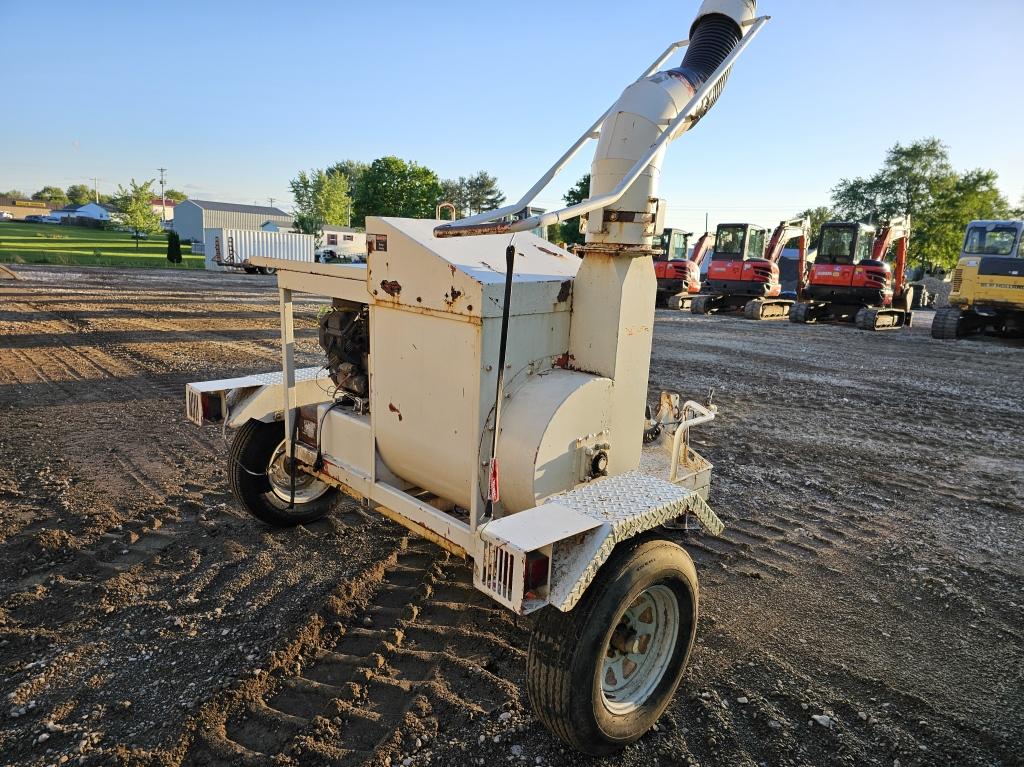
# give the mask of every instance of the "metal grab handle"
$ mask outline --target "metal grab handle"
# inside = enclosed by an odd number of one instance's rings
[[[669,481],[674,483],[677,479],[680,452],[683,446],[688,446],[688,432],[689,428],[707,423],[715,419],[717,408],[713,404],[710,408],[693,401],[687,401],[681,409],[682,418],[675,433],[673,442]],[[698,413],[694,416],[687,417],[688,412]]]
[[[435,227],[434,234],[437,238],[527,231],[548,226],[609,206],[621,199],[662,148],[681,133],[684,125],[700,107],[705,98],[720,82],[770,17],[762,16],[740,25],[749,29],[711,77],[699,88],[684,108],[612,191],[561,209],[514,221],[494,221],[493,219],[518,213],[524,209],[590,138],[597,138],[600,134],[599,128],[614,107],[610,108],[531,189],[519,202],[514,205]],[[650,76],[678,48],[687,45],[689,41],[681,41],[672,45],[647,72],[644,77]]]

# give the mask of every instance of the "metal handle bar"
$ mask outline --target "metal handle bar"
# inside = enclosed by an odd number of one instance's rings
[[[611,107],[595,122],[542,178],[516,204],[472,216],[455,223],[440,225],[433,230],[436,237],[443,237],[520,232],[549,226],[615,203],[620,199],[663,147],[678,135],[679,129],[699,108],[705,97],[722,79],[770,17],[764,16],[743,23],[751,28],[711,77],[696,92],[682,112],[673,120],[657,140],[611,192],[584,201],[575,205],[516,221],[502,222],[493,220],[523,211],[577,153],[588,140],[599,137],[599,128],[610,113]],[[639,79],[650,76],[677,50],[690,42],[686,40],[672,44],[666,51]]]
[[[680,452],[682,447],[688,444],[688,432],[689,428],[710,422],[716,418],[716,409],[713,405],[709,408],[694,401],[686,401],[681,410],[683,417],[675,433],[673,442],[669,481],[675,482],[677,478]],[[687,417],[687,412],[694,412],[699,415]]]

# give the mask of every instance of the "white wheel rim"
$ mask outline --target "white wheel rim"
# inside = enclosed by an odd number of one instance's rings
[[[292,478],[287,470],[286,461],[288,454],[288,444],[287,440],[282,440],[273,453],[267,467],[267,475],[272,491],[276,497],[286,503],[291,503],[291,486]],[[318,499],[331,487],[312,475],[300,471],[295,478],[295,494],[294,499],[296,505],[309,503]]]
[[[623,611],[606,645],[601,667],[601,688],[604,704],[611,713],[618,715],[627,714],[641,707],[661,683],[671,663],[680,629],[680,606],[675,592],[666,585],[654,585],[643,592]]]

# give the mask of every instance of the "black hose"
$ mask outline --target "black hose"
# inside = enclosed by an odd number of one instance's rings
[[[722,14],[709,14],[699,19],[691,30],[689,45],[680,67],[670,70],[668,74],[685,79],[696,91],[710,78],[730,53],[735,49],[742,37],[742,31],[736,21]],[[712,90],[693,119],[694,124],[714,105],[724,89],[729,74],[728,71]]]

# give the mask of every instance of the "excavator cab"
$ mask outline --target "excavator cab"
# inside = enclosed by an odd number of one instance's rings
[[[687,260],[689,249],[689,239],[693,233],[677,228],[668,228],[654,238],[653,249],[661,252],[654,255],[654,261],[680,261]]]
[[[874,227],[857,223],[830,222],[822,226],[815,264],[834,266],[844,266],[853,265],[861,261],[870,259],[876,231]]]
[[[765,228],[750,224],[723,224],[717,228],[715,248],[708,271],[706,287],[709,293],[734,298],[735,308],[741,308],[749,297],[775,297],[781,292],[778,266],[765,258],[766,238],[767,232]]]
[[[666,306],[673,297],[698,293],[700,289],[700,266],[689,259],[689,239],[693,233],[680,229],[666,228],[662,234],[654,237],[653,248],[656,252],[654,256],[654,265],[657,284],[657,305]]]
[[[764,258],[766,241],[766,229],[750,224],[722,224],[717,228],[715,248],[711,258],[712,261],[741,261]]]

